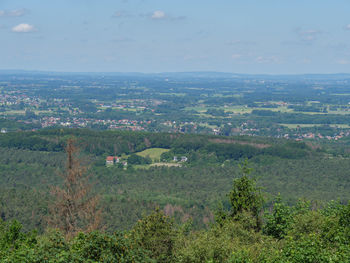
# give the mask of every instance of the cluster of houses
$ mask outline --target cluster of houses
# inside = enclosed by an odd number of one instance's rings
[[[125,167],[127,166],[127,162],[126,161],[122,161],[121,157],[115,156],[107,156],[106,159],[106,166],[108,167],[116,165],[121,164]],[[181,156],[181,157],[174,156],[173,159],[174,162],[187,162],[188,160],[189,159],[185,156]]]
[[[342,131],[338,134],[333,135],[335,136],[324,136],[319,133],[318,134],[310,133],[312,132],[305,134],[299,135],[299,137],[295,140],[300,141],[304,138],[307,139],[315,139],[315,138],[331,140],[336,140],[336,141],[346,136],[346,137],[350,135],[350,133],[349,131],[345,133],[345,132]]]
[[[124,166],[127,166],[127,162],[125,161],[121,161],[121,158],[117,156],[107,156],[106,159],[106,166],[111,166],[116,165],[120,163]]]
[[[182,156],[179,158],[176,156],[174,156],[173,161],[176,162],[187,162],[188,158],[186,156]]]
[[[37,97],[29,97],[25,94],[22,94],[21,91],[3,91],[2,94],[0,94],[0,105],[7,105],[7,106],[23,104],[24,105],[30,106],[39,107],[40,103],[40,99]],[[6,92],[5,95],[3,92]]]
[[[120,120],[101,119],[97,119],[81,117],[59,117],[45,116],[40,119],[40,122],[43,128],[53,126],[76,127],[86,127],[90,125],[103,125],[108,126],[109,129],[126,129],[136,131],[141,130],[145,130],[145,127],[151,123],[151,121],[140,121],[124,119]]]

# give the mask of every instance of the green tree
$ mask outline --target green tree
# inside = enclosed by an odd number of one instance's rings
[[[229,194],[229,197],[231,205],[231,216],[236,220],[240,220],[244,214],[248,214],[252,215],[255,220],[255,224],[254,228],[257,230],[260,230],[262,224],[261,215],[260,215],[264,200],[259,187],[257,187],[255,179],[249,177],[250,172],[251,174],[252,169],[248,167],[248,163],[247,158],[240,167],[241,172],[242,176],[239,178],[234,180],[232,189]]]
[[[157,262],[171,262],[173,258],[174,250],[175,243],[178,232],[175,228],[174,224],[173,219],[167,216],[163,212],[157,209],[152,213],[143,219],[138,221],[138,222],[131,232],[132,237],[135,241],[136,245],[151,252],[153,258],[157,260]]]
[[[132,154],[128,157],[127,161],[128,159],[128,164],[133,164],[137,165],[148,164],[152,163],[152,160],[148,157],[143,157],[136,154]]]
[[[280,195],[278,195],[274,204],[273,210],[272,213],[267,215],[266,218],[266,223],[264,227],[264,233],[265,233],[274,237],[278,239],[282,239],[287,233],[287,231],[293,221],[293,217],[291,208],[283,203],[281,199]]]

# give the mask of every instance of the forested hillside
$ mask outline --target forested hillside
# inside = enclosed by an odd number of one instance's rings
[[[191,218],[187,218],[182,224],[175,224],[173,216],[166,215],[166,211],[160,211],[158,207],[150,214],[139,219],[129,231],[116,230],[113,234],[100,230],[81,229],[79,233],[75,233],[76,227],[69,229],[59,227],[58,229],[48,228],[44,234],[38,235],[35,231],[29,232],[22,231],[22,226],[16,221],[6,222],[0,221],[0,261],[5,262],[187,262],[204,262],[267,263],[288,262],[295,263],[304,262],[308,263],[325,262],[350,262],[350,203],[344,206],[338,202],[329,202],[322,208],[317,208],[309,201],[299,201],[295,206],[289,206],[284,203],[279,195],[275,199],[270,209],[264,209],[265,200],[262,191],[250,174],[252,170],[246,160],[239,167],[239,176],[234,180],[226,199],[228,203],[227,207],[221,206],[216,209],[213,223],[205,229],[199,231],[194,229]],[[66,225],[68,221],[76,220],[80,214],[75,214],[73,218],[64,212],[60,220],[62,225]],[[67,172],[75,170],[74,166],[67,166]]]
[[[350,166],[348,155],[343,149],[336,146],[309,144],[288,140],[257,137],[227,137],[199,135],[118,131],[120,132],[64,129],[55,129],[32,132],[15,132],[0,135],[0,158],[1,171],[0,182],[1,218],[6,221],[16,218],[21,222],[26,230],[36,228],[42,231],[45,227],[44,218],[47,213],[48,205],[51,201],[49,190],[51,186],[61,184],[62,180],[59,175],[65,167],[65,154],[64,149],[68,138],[75,137],[81,150],[84,164],[89,167],[90,180],[94,185],[93,190],[101,196],[101,204],[104,214],[103,219],[106,230],[129,229],[143,215],[158,206],[179,223],[192,218],[194,228],[199,229],[206,227],[213,221],[214,213],[221,201],[227,207],[226,195],[230,188],[233,180],[240,173],[236,166],[247,157],[253,170],[252,175],[259,179],[259,186],[263,187],[266,202],[265,207],[269,207],[274,197],[279,193],[283,195],[283,200],[289,204],[295,204],[299,198],[305,198],[312,201],[317,206],[322,206],[324,201],[337,200],[345,204],[350,197],[350,178],[348,174]],[[106,156],[121,156],[129,164],[125,166],[120,164],[106,167]],[[146,154],[150,152],[153,154],[151,158]],[[181,161],[181,157],[186,157],[186,161]],[[180,160],[174,161],[175,156]]]

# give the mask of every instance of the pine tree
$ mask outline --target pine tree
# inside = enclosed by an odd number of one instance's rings
[[[261,212],[264,200],[259,187],[256,186],[256,180],[249,177],[250,172],[251,174],[252,169],[248,167],[248,161],[246,160],[240,167],[242,175],[240,178],[234,180],[232,189],[229,194],[230,201],[231,205],[231,216],[235,219],[240,220],[241,215],[245,213],[251,214],[255,220],[255,229],[260,230],[262,225],[261,216]]]
[[[89,232],[99,228],[101,219],[101,210],[98,209],[99,200],[99,196],[91,194],[92,186],[88,181],[89,177],[86,175],[87,171],[87,167],[82,165],[81,159],[79,157],[79,150],[74,139],[68,139],[66,148],[67,160],[65,172],[61,174],[64,182],[62,187],[56,186],[51,188],[51,193],[55,200],[49,209],[48,225],[53,228],[56,228],[60,230],[67,236],[73,236],[79,232]]]

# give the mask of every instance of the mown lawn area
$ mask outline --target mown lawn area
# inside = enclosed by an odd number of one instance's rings
[[[153,161],[159,161],[160,157],[164,152],[168,152],[169,150],[170,149],[158,148],[149,148],[151,149],[147,149],[141,152],[135,153],[138,155],[144,157],[149,156],[152,160]]]

